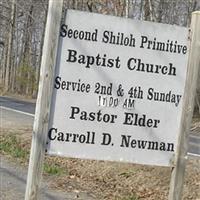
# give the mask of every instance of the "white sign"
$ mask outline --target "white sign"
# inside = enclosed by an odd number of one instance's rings
[[[48,135],[47,150],[49,154],[80,158],[119,161],[153,165],[172,166],[173,158],[177,149],[177,143],[182,109],[182,101],[185,82],[187,58],[187,29],[175,26],[134,20],[97,14],[68,10],[65,22],[60,29],[60,40],[55,77],[53,85],[54,89]]]

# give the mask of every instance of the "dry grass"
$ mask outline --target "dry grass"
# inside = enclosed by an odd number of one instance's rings
[[[165,167],[154,167],[139,165],[122,163],[87,160],[46,156],[45,160],[46,166],[53,166],[49,169],[55,171],[55,166],[62,170],[55,176],[51,176],[51,187],[66,190],[64,191],[87,192],[95,198],[93,199],[118,200],[137,200],[141,199],[148,200],[163,200],[167,199],[170,179],[170,169]],[[200,160],[189,160],[187,164],[185,181],[184,192],[184,200],[200,200]],[[30,134],[30,130],[25,129],[21,129],[17,131],[9,131],[5,129],[1,131],[1,137],[5,139],[8,134],[16,135],[19,139],[21,148],[23,149],[30,150],[30,140],[31,142]],[[28,164],[28,159],[24,158],[22,163],[26,165]]]

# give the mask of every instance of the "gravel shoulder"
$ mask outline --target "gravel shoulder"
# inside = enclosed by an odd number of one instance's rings
[[[18,164],[17,164],[12,161],[4,156],[1,156],[0,176],[1,178],[1,200],[17,200],[24,199],[26,183],[27,171],[28,170],[24,167],[20,166],[19,162]],[[84,199],[91,199],[89,196],[83,193],[70,192],[66,192],[53,189],[50,189],[49,184],[52,182],[47,180],[43,182],[42,186],[39,192],[39,199],[46,200],[63,200]]]

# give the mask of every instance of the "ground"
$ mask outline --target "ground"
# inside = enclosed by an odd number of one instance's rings
[[[95,200],[152,200],[167,200],[168,196],[170,179],[171,169],[166,167],[156,167],[123,163],[98,161],[77,159],[54,157],[46,156],[45,161],[47,166],[53,166],[48,168],[50,172],[49,174],[45,172],[43,176],[48,179],[49,187],[59,190],[76,193],[76,199],[83,199],[81,194],[88,194],[88,197]],[[185,178],[183,197],[183,200],[200,200],[200,159],[187,159],[186,173]],[[29,150],[31,141],[31,125],[23,126],[24,120],[20,119],[16,122],[7,119],[5,122],[1,117],[1,142],[12,135],[16,135],[18,141],[22,149]],[[28,156],[22,159],[15,158],[2,150],[0,155],[7,159],[8,158],[26,168],[28,164]],[[195,119],[192,128],[200,130],[200,124],[199,119]],[[52,174],[57,168],[59,173]],[[85,197],[87,200],[90,198]]]

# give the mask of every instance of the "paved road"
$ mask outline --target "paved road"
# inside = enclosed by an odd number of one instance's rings
[[[191,156],[199,157],[200,159],[200,134],[196,135],[198,134],[191,133],[189,136],[189,146],[188,155]],[[199,129],[198,131],[200,131]]]
[[[34,116],[29,115],[25,114],[23,114],[20,112],[16,112],[10,109],[4,108],[3,109],[0,105],[0,127],[3,128],[9,127],[10,129],[11,130],[16,129],[20,129],[21,127],[26,128],[32,129],[33,125]]]
[[[25,101],[14,99],[16,98],[4,97],[0,96],[0,105],[2,108],[13,109],[13,110],[21,112],[31,116],[32,114],[34,117],[35,109],[35,103],[33,103]]]
[[[12,98],[8,97],[4,97],[0,96],[0,105],[1,109],[13,112],[13,110],[29,116],[31,116],[33,117],[29,119],[29,122],[32,121],[33,124],[33,118],[35,110],[35,104],[33,103],[28,102],[19,100]],[[194,132],[191,132],[189,136],[189,148],[188,155],[191,156],[199,157],[200,159],[200,134],[196,134],[194,129]],[[200,127],[199,130],[196,130],[200,132]],[[24,121],[23,121],[24,123],[26,122]],[[6,113],[8,113],[7,111]]]

